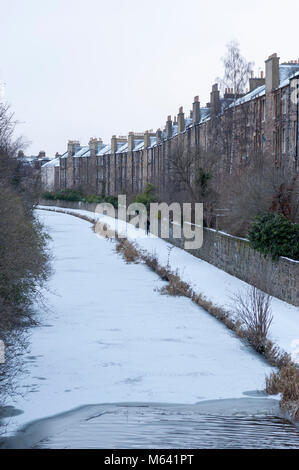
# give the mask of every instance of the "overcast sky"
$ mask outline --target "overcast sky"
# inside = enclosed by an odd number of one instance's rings
[[[203,105],[208,101],[212,83],[222,72],[221,58],[225,53],[225,45],[233,39],[239,41],[242,53],[249,61],[254,61],[256,72],[264,68],[264,60],[276,51],[283,61],[299,58],[297,27],[299,12],[299,0],[278,1],[272,0],[252,1],[230,0],[223,1],[183,0],[0,0],[0,80],[5,83],[5,98],[11,105],[20,123],[18,131],[32,142],[26,153],[34,154],[43,148],[49,156],[65,151],[67,139],[77,139],[86,144],[90,137],[101,137],[108,143],[113,134],[126,134],[130,131],[141,132],[151,128],[156,129],[164,124],[168,114],[175,115],[182,104],[188,113],[194,97],[198,94]]]

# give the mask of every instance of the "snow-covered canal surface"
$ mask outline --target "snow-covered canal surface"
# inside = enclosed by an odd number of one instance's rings
[[[50,422],[49,435],[61,434],[63,422],[73,433],[82,417],[86,427],[80,433],[80,443],[65,428],[66,437],[52,443],[52,447],[117,447],[117,444],[125,446],[121,429],[128,425],[127,416],[130,416],[122,410],[131,410],[132,426],[151,419],[152,428],[148,428],[151,444],[147,440],[135,442],[145,446],[154,445],[157,413],[154,410],[164,410],[163,417],[169,413],[169,420],[163,431],[168,435],[174,424],[202,422],[198,417],[207,405],[210,410],[217,410],[215,403],[222,403],[215,415],[232,414],[231,410],[274,415],[278,413],[277,401],[261,397],[265,386],[265,377],[272,369],[257,355],[219,322],[187,299],[163,296],[158,291],[164,283],[143,264],[126,264],[120,255],[115,252],[115,243],[101,238],[93,232],[91,223],[60,213],[38,211],[38,216],[47,227],[52,238],[53,264],[55,270],[46,294],[48,308],[40,313],[41,326],[32,329],[29,349],[26,353],[26,373],[18,379],[23,395],[8,404],[21,412],[9,420],[9,428],[11,433],[31,422],[44,422],[42,434],[29,445],[37,444],[37,441],[49,437],[44,428]],[[291,428],[295,447],[299,447],[299,437],[294,428],[285,423],[278,422],[279,433],[286,435],[286,443],[290,436],[285,428]],[[66,413],[64,418],[56,417],[57,430],[51,421],[44,419]],[[229,403],[230,413],[224,413],[225,403]],[[138,410],[147,410],[138,418]],[[171,445],[183,446],[175,440]],[[131,407],[117,406],[120,402]],[[163,427],[159,430],[159,444]],[[92,417],[97,416],[92,428]],[[145,408],[140,408],[140,404],[147,404]],[[215,435],[214,444],[220,438]],[[107,430],[115,429],[114,435]],[[165,437],[165,448],[169,439]],[[98,420],[105,414],[105,420]],[[114,429],[115,420],[119,423]],[[47,446],[51,447],[51,438]],[[228,428],[223,424],[223,431]],[[135,433],[140,436],[140,429]]]

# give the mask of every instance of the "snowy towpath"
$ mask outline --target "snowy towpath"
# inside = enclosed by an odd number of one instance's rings
[[[38,215],[47,227],[52,238],[51,246],[53,251],[55,272],[49,284],[50,291],[46,295],[50,311],[41,312],[40,318],[43,325],[32,330],[30,341],[31,345],[26,357],[26,375],[19,380],[24,396],[9,404],[24,412],[11,421],[14,428],[34,420],[57,414],[85,405],[111,403],[149,403],[194,404],[200,401],[243,397],[253,392],[264,389],[266,376],[272,370],[261,358],[245,345],[219,322],[185,298],[174,298],[160,295],[155,289],[163,285],[162,281],[143,264],[127,265],[115,251],[115,244],[96,235],[90,223],[71,216],[52,212],[38,211]],[[222,289],[220,285],[213,285],[214,290]]]

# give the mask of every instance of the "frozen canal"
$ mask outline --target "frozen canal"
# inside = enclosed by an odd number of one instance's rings
[[[247,425],[256,445],[255,433],[267,436],[272,429],[276,430],[270,440],[274,447],[299,447],[299,437],[293,427],[273,416],[279,414],[275,400],[261,398],[265,383],[265,376],[271,372],[270,367],[220,323],[187,299],[162,296],[155,290],[163,285],[162,281],[144,265],[127,265],[115,251],[115,244],[100,237],[93,232],[91,224],[69,215],[39,211],[38,215],[48,228],[51,237],[55,271],[49,283],[49,290],[46,295],[48,308],[40,314],[41,326],[32,330],[29,350],[26,354],[26,374],[19,379],[23,396],[10,403],[18,411],[9,422],[11,432],[32,422],[36,422],[26,431],[31,437],[25,445],[43,446],[39,441],[44,440],[44,447],[106,447],[163,446],[163,435],[166,447],[182,447],[185,442],[195,447],[194,432],[198,447],[229,446],[234,435],[243,433]],[[157,426],[157,420],[162,416],[163,426]],[[200,435],[209,435],[208,439],[197,440]],[[267,447],[262,438],[261,447]],[[56,419],[44,420],[55,415]]]

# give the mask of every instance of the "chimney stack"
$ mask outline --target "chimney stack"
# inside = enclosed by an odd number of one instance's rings
[[[162,140],[162,133],[161,129],[158,129],[156,133],[156,143],[159,144]]]
[[[270,56],[266,61],[266,93],[269,93],[278,88],[280,79],[279,78],[279,65],[280,59],[277,55],[276,53]]]
[[[124,144],[128,141],[126,137],[118,137],[115,135],[113,135],[111,139],[111,153],[113,154],[117,152],[118,148],[118,144]]]
[[[180,133],[184,132],[185,128],[185,117],[183,109],[183,107],[181,107],[179,108],[178,121],[178,133]]]
[[[212,87],[211,98],[211,105],[210,103],[211,111],[211,115],[215,117],[216,116],[220,113],[220,92],[218,89],[218,84],[214,84]]]
[[[150,147],[151,142],[150,139],[150,135],[149,131],[146,131],[144,135],[144,147],[146,150],[149,146]]]
[[[113,135],[111,139],[111,154],[115,154],[117,150],[117,139],[116,135]]]
[[[95,157],[98,152],[100,147],[103,143],[102,139],[91,138],[89,142],[90,155],[91,157]]]
[[[200,104],[199,100],[199,96],[197,96],[194,98],[193,109],[193,123],[196,124],[200,122],[201,118]]]
[[[250,91],[250,92],[261,86],[265,85],[265,81],[264,74],[265,73],[261,72],[260,77],[252,77],[249,79]]]
[[[171,116],[168,116],[168,118],[166,124],[166,135],[167,139],[173,138],[172,137],[172,125],[173,127]]]
[[[130,132],[128,136],[128,150],[129,152],[133,151],[135,144],[135,137],[134,132]]]
[[[42,159],[46,157],[46,155],[45,151],[40,151],[38,157],[40,159]]]
[[[68,157],[72,157],[80,148],[80,143],[79,141],[75,141],[69,140],[68,143],[68,147],[67,145],[68,151]]]

